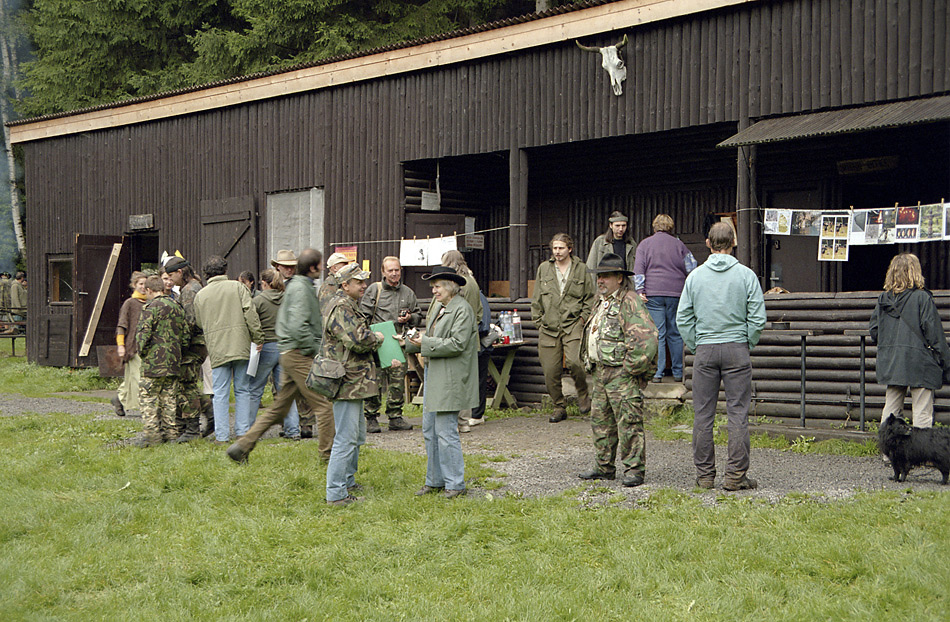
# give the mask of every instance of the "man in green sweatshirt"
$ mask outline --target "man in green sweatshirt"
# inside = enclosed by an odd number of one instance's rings
[[[731,253],[735,245],[734,231],[726,222],[718,222],[711,227],[706,243],[712,252],[707,261],[688,276],[678,307],[676,321],[686,347],[696,355],[693,364],[693,401],[694,407],[693,452],[697,475],[696,486],[713,489],[716,472],[713,429],[720,384],[724,386],[729,435],[727,464],[723,488],[730,491],[757,488],[757,481],[748,477],[750,442],[748,426],[748,413],[751,400],[751,375],[750,351],[757,343],[766,321],[764,299],[758,279],[753,271],[739,263]]]

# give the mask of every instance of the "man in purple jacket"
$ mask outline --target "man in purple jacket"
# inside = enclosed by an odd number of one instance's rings
[[[665,214],[659,214],[652,222],[654,234],[641,242],[637,247],[634,271],[635,289],[646,302],[646,306],[658,330],[659,350],[656,375],[652,381],[661,382],[666,365],[666,347],[670,349],[672,374],[676,383],[683,380],[683,342],[676,324],[676,313],[686,277],[697,265],[693,255],[680,240],[672,235],[674,224],[672,218]]]

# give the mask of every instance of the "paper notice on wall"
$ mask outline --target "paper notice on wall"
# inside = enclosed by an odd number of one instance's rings
[[[428,240],[419,240],[415,239],[411,240],[401,239],[399,259],[402,266],[428,266]]]
[[[944,233],[944,204],[932,204],[920,206],[920,221],[918,234],[920,241],[934,241],[943,239]]]
[[[455,236],[444,236],[446,237],[433,238],[429,239],[428,258],[428,266],[440,265],[442,256],[445,252],[458,249],[457,244],[457,240]]]

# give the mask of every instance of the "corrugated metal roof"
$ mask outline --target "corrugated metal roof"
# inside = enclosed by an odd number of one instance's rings
[[[950,95],[862,107],[767,119],[758,122],[720,143],[717,147],[736,147],[823,136],[851,133],[950,120]]]

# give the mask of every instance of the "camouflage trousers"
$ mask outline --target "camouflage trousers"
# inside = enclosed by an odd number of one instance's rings
[[[591,396],[592,403],[591,420],[597,465],[600,471],[609,474],[616,474],[615,461],[618,451],[626,475],[645,474],[645,440],[643,424],[643,402],[642,391],[646,384],[644,376],[632,377],[624,373],[622,367],[606,367],[598,365],[594,369]]]
[[[180,432],[177,427],[175,418],[179,392],[179,378],[174,376],[152,378],[148,377],[142,377],[140,385],[139,401],[143,420],[143,428],[145,440],[152,442],[171,441],[176,439]]]
[[[202,401],[203,391],[202,360],[182,364],[179,379],[178,405],[183,420],[197,418],[203,409]]]
[[[385,393],[387,398],[386,411],[387,418],[391,419],[403,416],[403,407],[405,400],[405,389],[406,365],[404,364],[399,367],[391,367],[378,370],[377,376],[379,387],[379,394],[364,399],[364,413],[367,418],[376,418],[380,415],[381,403],[381,396]]]

